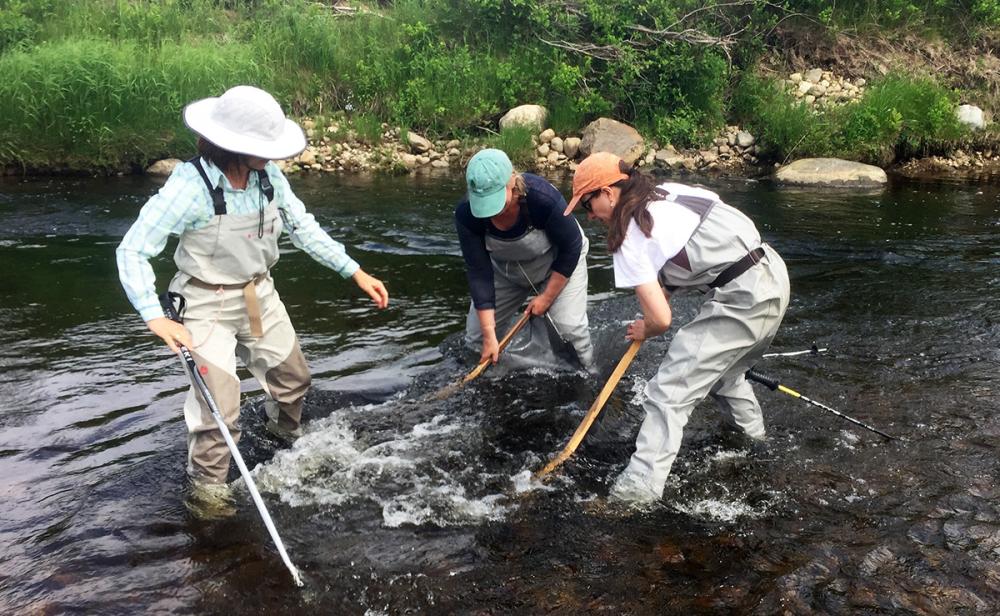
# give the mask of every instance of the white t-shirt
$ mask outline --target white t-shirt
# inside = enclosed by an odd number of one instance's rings
[[[672,201],[654,201],[647,206],[653,220],[651,238],[644,235],[634,220],[630,221],[626,236],[621,246],[613,255],[613,262],[616,286],[620,288],[631,288],[658,280],[658,274],[668,260],[677,255],[689,240],[699,225],[700,216],[688,208]],[[660,186],[672,195],[683,194],[718,200],[718,195],[710,191],[680,184],[668,183]]]

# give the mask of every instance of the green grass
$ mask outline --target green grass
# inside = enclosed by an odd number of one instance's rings
[[[753,134],[757,135],[763,158],[782,162],[791,158],[807,156],[825,156],[832,153],[829,143],[830,122],[828,118],[814,114],[805,104],[786,91],[780,81],[762,78],[752,73],[744,76],[735,89],[731,102],[734,119]]]
[[[193,150],[193,137],[183,126],[179,112],[188,101],[217,94],[236,81],[267,86],[246,45],[231,45],[221,49],[166,43],[153,50],[135,44],[88,40],[41,44],[30,51],[0,55],[0,106],[10,129],[0,133],[0,160],[31,165],[46,161],[59,161],[78,168],[117,167],[124,161],[143,161],[172,152]]]
[[[535,133],[534,129],[521,126],[514,126],[503,129],[500,133],[491,135],[483,140],[486,147],[500,149],[506,153],[517,170],[529,169],[533,166],[536,154],[532,139]]]
[[[896,160],[948,149],[968,136],[955,117],[956,96],[927,76],[891,74],[870,84],[861,99],[843,106],[823,111],[812,110],[786,91],[782,83],[749,75],[741,81],[734,94],[732,102],[735,118],[754,134],[761,135],[765,157],[782,162],[788,159],[809,156],[836,156],[879,165],[886,165]]]
[[[560,3],[499,0],[402,0],[374,3],[353,16],[339,16],[326,1],[301,0],[0,0],[0,114],[6,120],[0,140],[0,165],[103,167],[141,166],[156,156],[189,154],[194,140],[179,118],[184,104],[245,82],[270,90],[291,116],[341,117],[362,141],[377,142],[383,124],[409,127],[430,137],[479,135],[511,107],[529,102],[547,106],[551,125],[561,134],[571,134],[602,114],[633,124],[649,137],[682,147],[705,145],[725,121],[739,121],[757,135],[772,158],[827,154],[837,150],[871,161],[939,148],[959,135],[950,112],[955,97],[929,78],[888,80],[857,105],[817,116],[773,85],[754,77],[743,77],[729,101],[733,73],[726,57],[712,49],[668,41],[638,50],[626,46],[630,24],[663,25],[698,4],[693,0],[640,3],[617,0],[582,3],[570,13]],[[940,1],[903,2],[800,0],[784,4],[833,24],[862,20],[875,24],[927,16],[935,23],[947,18]],[[529,135],[503,134],[491,139],[527,167],[535,156]],[[538,40],[537,33],[570,43],[591,42],[605,49],[625,49],[605,57],[573,53]],[[1000,22],[1000,0],[972,0],[960,14]],[[746,47],[734,57],[751,57],[765,35],[748,31]],[[762,19],[775,5],[759,5]],[[693,23],[710,31],[719,23]]]

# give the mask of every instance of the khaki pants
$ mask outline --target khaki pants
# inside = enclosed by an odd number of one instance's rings
[[[171,290],[180,293],[188,301],[183,323],[191,333],[194,345],[191,351],[226,424],[236,442],[240,437],[239,419],[240,385],[236,370],[237,355],[260,383],[267,395],[277,402],[279,413],[278,424],[292,430],[300,425],[304,395],[312,382],[292,324],[269,276],[256,285],[263,334],[259,337],[252,336],[243,291],[239,289],[210,290],[191,284],[187,275],[177,274],[170,286]],[[183,407],[188,431],[188,473],[196,482],[223,483],[227,477],[231,454],[206,403],[193,384]]]

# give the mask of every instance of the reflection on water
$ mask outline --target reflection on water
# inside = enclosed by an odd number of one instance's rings
[[[155,185],[141,178],[0,183],[0,251],[5,298],[0,305],[0,465],[0,609],[5,613],[496,613],[987,613],[1000,603],[1000,505],[997,402],[1000,237],[997,232],[997,186],[906,183],[872,195],[783,189],[752,182],[708,183],[753,218],[790,266],[793,299],[775,350],[829,347],[823,355],[767,359],[759,368],[804,394],[908,441],[890,442],[786,396],[759,389],[770,433],[766,448],[753,447],[725,429],[710,402],[696,410],[662,502],[641,512],[609,508],[602,502],[610,481],[627,461],[640,420],[642,384],[653,374],[670,338],[647,342],[575,456],[544,486],[529,475],[563,447],[603,383],[575,374],[493,369],[443,402],[428,396],[470,368],[456,341],[468,303],[463,269],[450,217],[462,178],[426,176],[414,178],[297,178],[293,185],[315,214],[369,271],[385,279],[393,296],[390,309],[376,313],[354,288],[295,250],[285,250],[275,275],[315,376],[305,437],[283,450],[262,431],[259,391],[245,380],[244,449],[291,556],[309,580],[304,591],[294,589],[248,498],[231,521],[194,522],[184,509],[184,428],[180,410],[187,384],[177,360],[154,343],[118,288],[112,250]],[[611,288],[610,262],[596,228],[585,225],[591,239],[591,316],[599,364],[607,375],[624,350],[623,322],[635,312],[634,299]],[[678,322],[693,317],[697,298],[675,298]],[[154,265],[163,282],[172,271],[169,249]]]

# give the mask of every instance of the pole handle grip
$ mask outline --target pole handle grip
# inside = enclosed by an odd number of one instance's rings
[[[178,323],[184,323],[174,304],[174,298],[179,299],[180,311],[183,312],[186,304],[185,298],[181,294],[174,292],[166,291],[159,295],[159,301],[166,317]]]
[[[745,373],[746,378],[763,385],[773,391],[778,389],[779,385],[779,381],[774,378],[768,377],[756,371],[756,370],[752,368]]]

